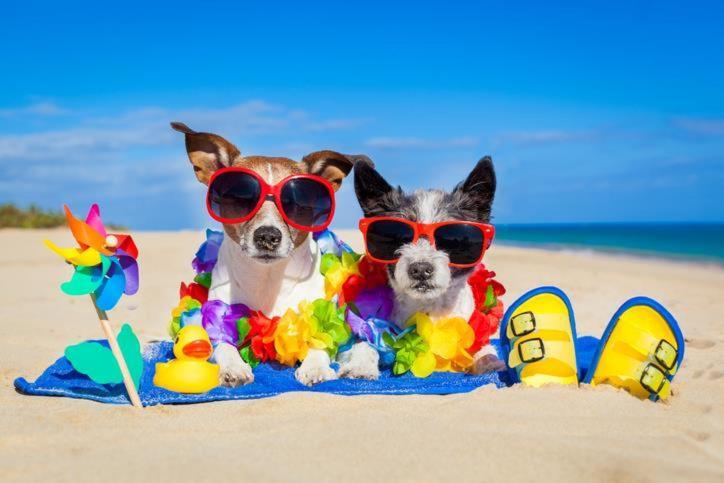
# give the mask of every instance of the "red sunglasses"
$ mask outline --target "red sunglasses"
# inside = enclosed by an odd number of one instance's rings
[[[492,242],[495,231],[492,225],[482,223],[454,220],[429,224],[419,223],[401,218],[380,216],[360,219],[359,227],[364,237],[367,255],[374,261],[385,264],[396,263],[399,259],[399,249],[407,244],[416,243],[423,235],[436,248],[447,253],[452,267],[465,268],[473,267],[481,262],[485,252]]]
[[[273,200],[285,222],[294,228],[305,231],[321,231],[327,228],[331,222],[335,209],[334,189],[327,180],[319,176],[308,174],[291,175],[273,186],[268,184],[259,174],[252,170],[240,167],[230,167],[218,170],[213,174],[209,182],[207,194],[207,209],[212,218],[223,223],[241,223],[249,220],[256,215],[267,199]]]

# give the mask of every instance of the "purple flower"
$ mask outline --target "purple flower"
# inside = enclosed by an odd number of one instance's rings
[[[380,357],[380,361],[383,366],[391,365],[394,360],[394,350],[386,344],[383,338],[383,333],[388,333],[395,337],[399,333],[399,329],[392,323],[381,318],[371,317],[364,319],[355,314],[349,307],[346,312],[346,321],[357,341],[361,341],[366,342],[378,351]]]
[[[385,319],[389,319],[393,308],[393,298],[394,294],[392,289],[387,285],[382,285],[373,288],[362,290],[354,301],[354,304],[359,311],[360,317],[364,319],[374,318]]]
[[[218,231],[207,229],[206,234],[207,239],[201,245],[197,251],[195,257],[192,262],[192,266],[197,274],[212,271],[218,258],[219,249],[223,240],[223,233]]]
[[[202,308],[202,325],[207,332],[213,345],[223,342],[236,346],[238,342],[238,334],[237,321],[242,317],[248,316],[250,312],[249,308],[243,304],[236,304],[228,305],[221,301],[217,300],[212,300],[205,303]]]

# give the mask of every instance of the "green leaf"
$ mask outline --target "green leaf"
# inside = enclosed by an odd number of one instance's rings
[[[189,312],[194,309],[201,308],[202,306],[201,302],[195,299],[190,299],[187,303],[185,309],[184,314]]]
[[[237,321],[238,337],[239,343],[243,342],[248,334],[251,328],[249,322],[249,317],[242,317]]]
[[[204,273],[197,274],[194,278],[194,282],[195,282],[203,286],[208,289],[210,287],[211,283],[211,272],[202,272]]]
[[[403,364],[399,362],[395,362],[393,365],[393,374],[396,375],[401,375],[409,371],[410,367]]]
[[[382,335],[382,339],[385,344],[394,349],[395,345],[395,340],[392,335],[388,332],[383,332]]]
[[[169,325],[169,334],[173,340],[174,338],[175,340],[176,335],[179,331],[181,327],[180,326],[180,319],[181,318],[177,317],[172,319]]]
[[[239,352],[243,360],[249,364],[253,369],[258,365],[260,361],[256,357],[251,349],[248,345],[239,350]]]
[[[124,324],[117,338],[117,341],[119,345],[132,379],[137,390],[140,386],[140,382],[144,366],[141,351],[140,343],[132,328],[129,324]]]
[[[326,325],[335,314],[333,312],[333,303],[329,301],[322,299],[318,299],[313,302],[313,314],[318,320],[322,326]]]
[[[250,350],[251,352],[250,346],[243,346],[239,351],[240,355],[245,362],[249,363],[249,356]]]
[[[489,284],[486,291],[486,296],[484,304],[485,309],[486,308],[490,308],[496,305],[497,303],[496,297],[494,291],[492,284]]]
[[[88,376],[90,379],[99,384],[117,384],[122,382],[122,376],[119,368],[110,349],[97,342],[84,342],[79,344],[67,347],[65,350],[65,355],[75,370],[80,373]]]
[[[123,382],[122,374],[111,350],[97,342],[85,342],[65,348],[65,355],[75,370],[85,375],[98,384],[118,384]],[[138,390],[143,369],[143,361],[140,350],[140,344],[129,324],[124,324],[118,336],[117,340],[134,384]]]
[[[333,254],[329,253],[323,255],[320,264],[320,271],[322,275],[325,275],[329,269],[336,265],[341,263],[340,259]]]
[[[404,349],[398,352],[397,355],[396,360],[404,365],[409,368],[416,359],[416,354],[412,351]]]
[[[317,299],[312,304],[313,311],[312,316],[316,320],[318,327],[318,332],[314,337],[323,342],[330,355],[334,355],[339,347],[347,342],[351,336],[351,331],[349,327],[345,322],[345,314],[343,308],[337,308],[335,303],[324,299]]]
[[[345,266],[351,266],[356,262],[358,261],[361,256],[361,255],[351,252],[344,252],[342,255],[342,264]]]

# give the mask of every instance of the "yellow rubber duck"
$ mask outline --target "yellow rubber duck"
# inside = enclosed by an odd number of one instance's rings
[[[163,363],[157,363],[153,381],[154,385],[174,392],[195,394],[206,392],[218,386],[219,380],[219,366],[208,362],[208,358],[212,355],[213,349],[207,333],[202,327],[190,325],[180,329],[174,342],[173,351],[176,359]]]

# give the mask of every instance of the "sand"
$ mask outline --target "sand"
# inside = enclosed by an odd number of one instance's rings
[[[483,388],[468,394],[448,396],[342,396],[297,393],[262,400],[222,402],[183,406],[157,406],[142,410],[78,400],[20,395],[13,390],[13,379],[21,375],[31,380],[60,355],[66,345],[101,334],[88,300],[61,295],[57,285],[69,276],[69,269],[40,244],[43,238],[71,242],[65,231],[0,231],[2,286],[0,304],[2,312],[0,414],[0,480],[109,481],[191,481],[368,480],[449,481],[453,480],[604,481],[724,481],[724,270],[720,267],[589,253],[559,252],[496,246],[485,258],[507,287],[506,305],[529,288],[551,283],[567,291],[574,305],[580,334],[599,335],[616,308],[631,295],[648,295],[659,300],[677,317],[687,340],[686,359],[673,385],[674,396],[668,404],[645,402],[612,388]],[[189,259],[201,239],[201,233],[139,233],[134,236],[141,248],[142,290],[111,314],[115,323],[131,321],[144,341],[164,334],[170,308],[176,303],[178,282],[190,276]],[[355,233],[345,237],[359,244]]]

